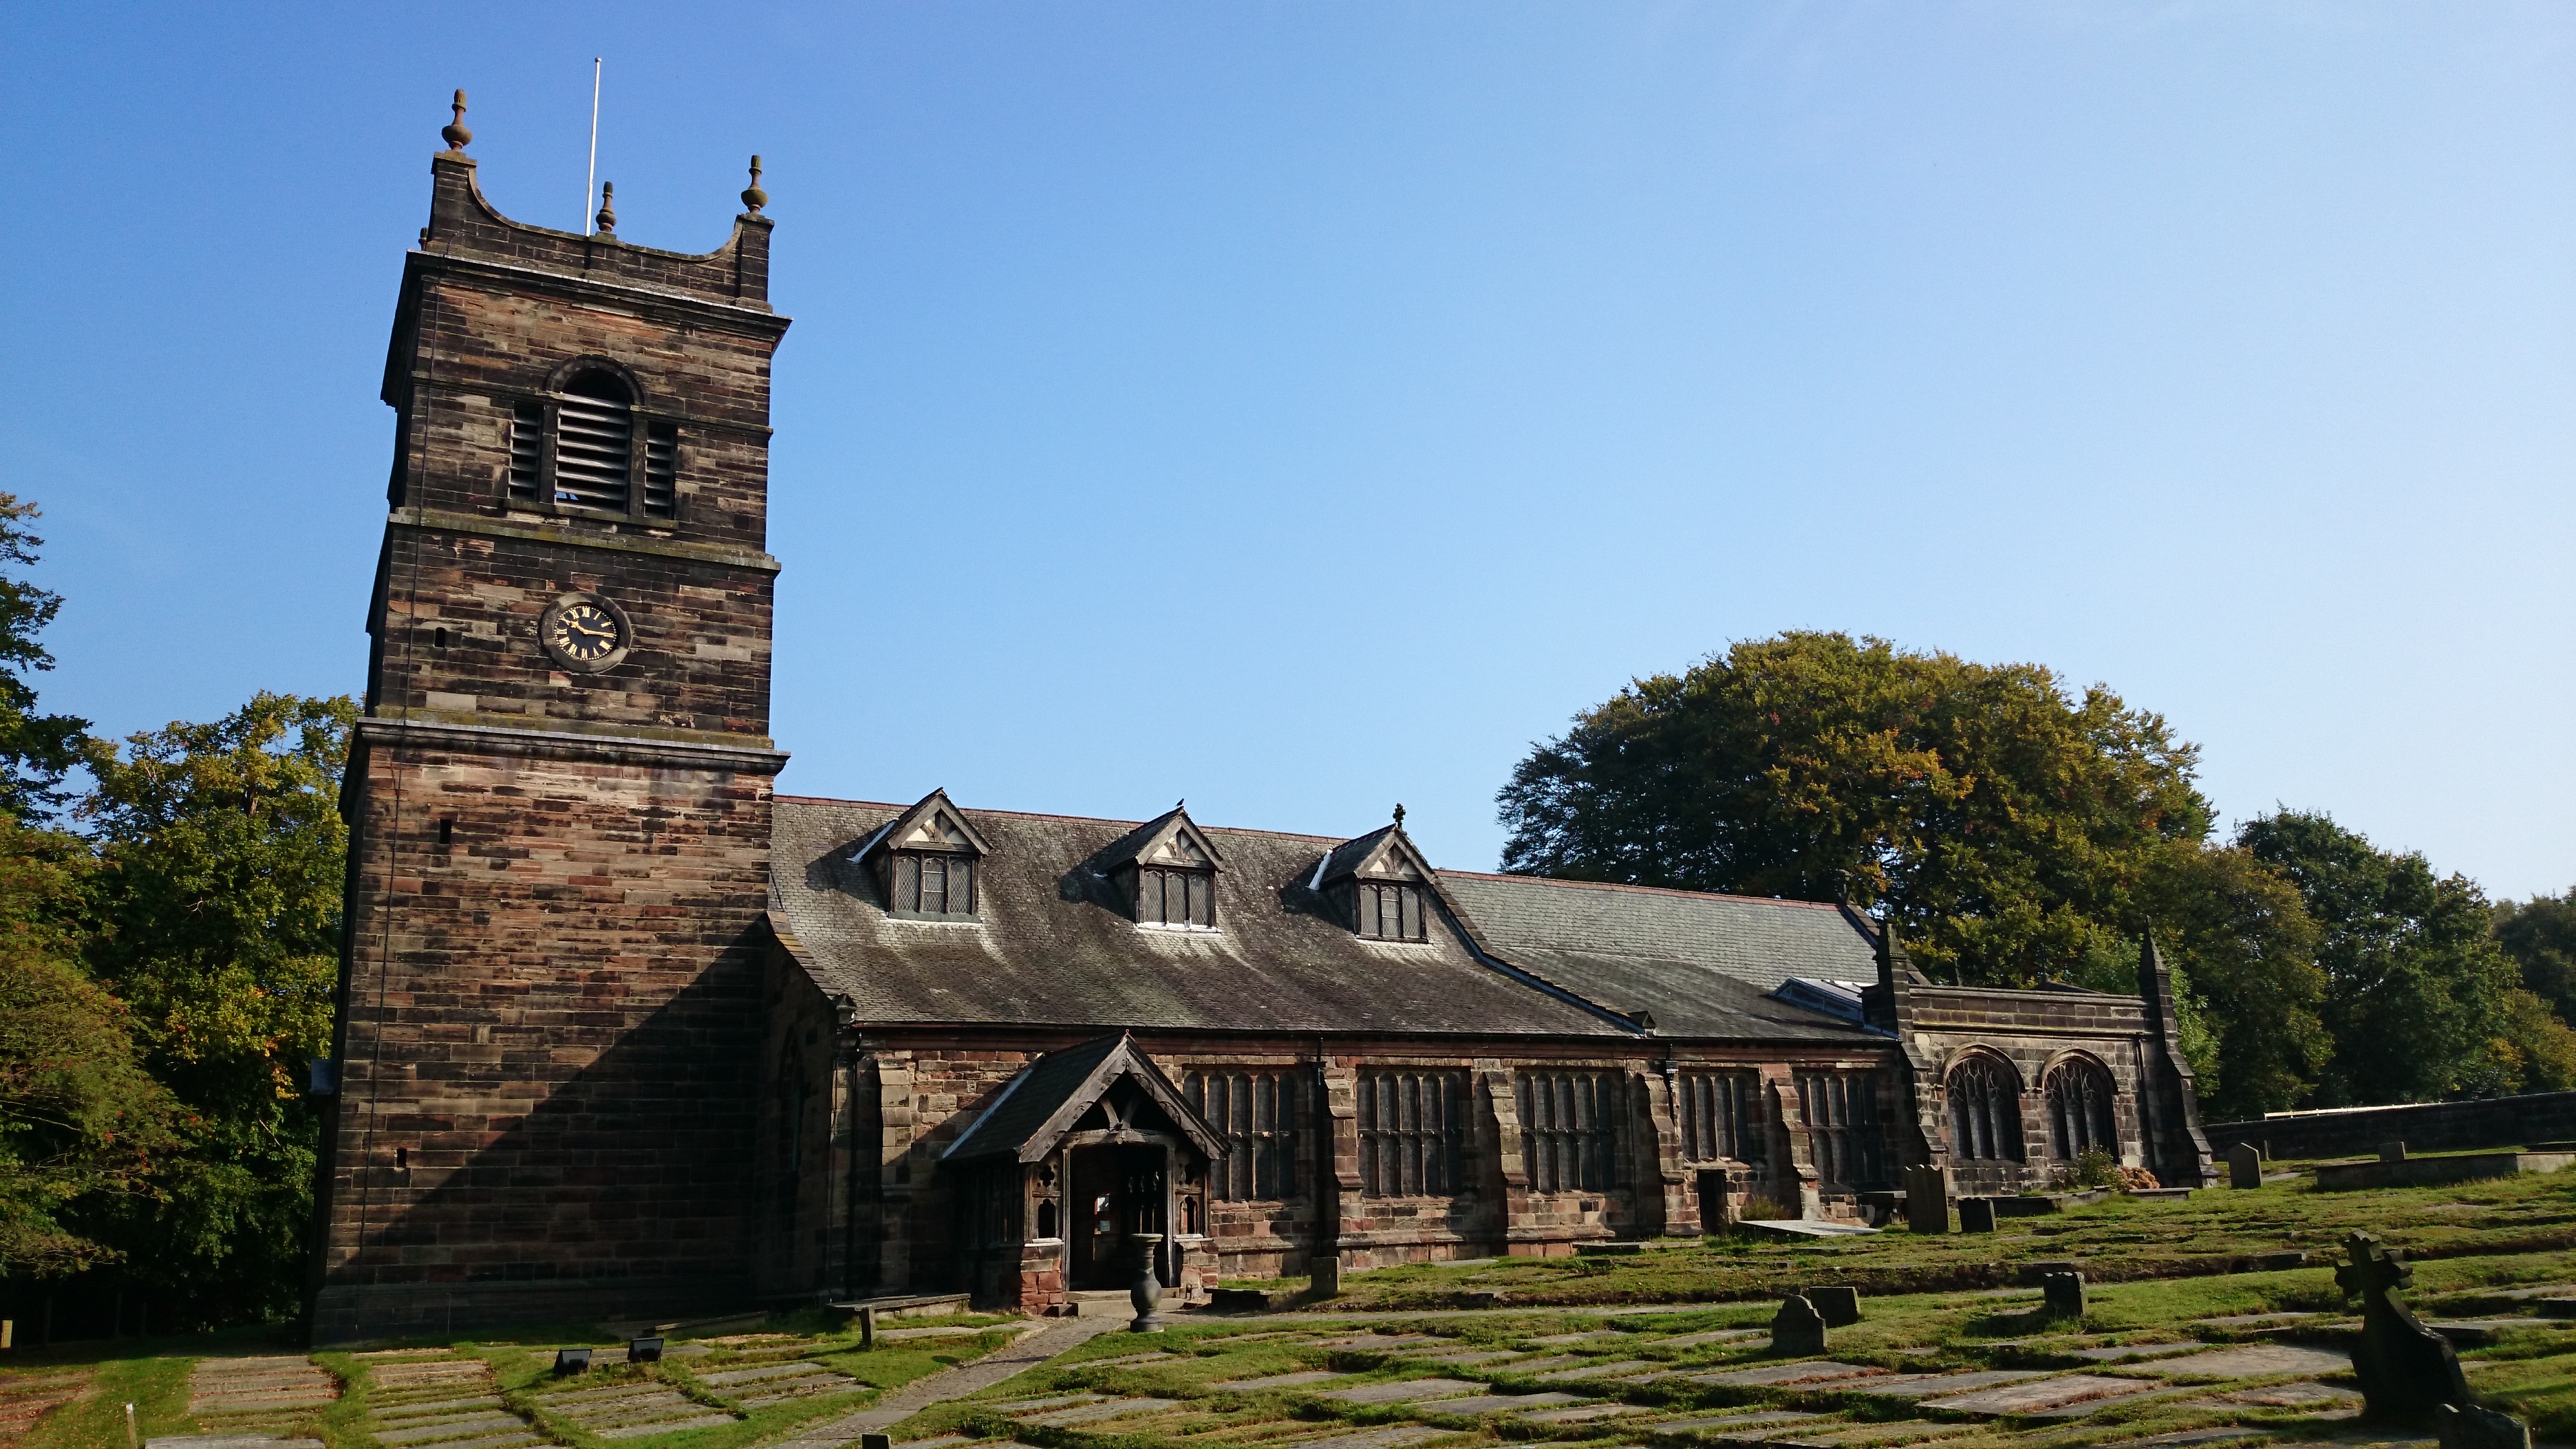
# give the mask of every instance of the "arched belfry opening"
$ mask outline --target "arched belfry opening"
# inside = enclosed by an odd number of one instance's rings
[[[1221,1139],[1147,1054],[1124,1033],[1042,1056],[1006,1082],[984,1114],[940,1158],[969,1207],[960,1242],[961,1274],[982,1301],[1017,1301],[1025,1292],[1125,1288],[1134,1282],[1139,1266],[1150,1261],[1167,1286],[1179,1280],[1173,1237],[1203,1230],[1211,1163],[1225,1154]]]

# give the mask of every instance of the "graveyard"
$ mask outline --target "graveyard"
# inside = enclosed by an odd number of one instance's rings
[[[604,1449],[639,1440],[649,1449],[872,1449],[868,1435],[923,1449],[1015,1442],[1043,1449],[1406,1449],[1540,1443],[1574,1449],[1903,1449],[1907,1447],[2432,1444],[2440,1399],[2462,1396],[2521,1419],[2540,1442],[2576,1443],[2576,1174],[2545,1170],[2411,1187],[2320,1191],[2315,1164],[2263,1164],[2261,1188],[2008,1206],[1988,1232],[1882,1230],[1817,1238],[1748,1225],[1708,1239],[1613,1245],[1573,1257],[1416,1265],[1345,1276],[1340,1294],[1237,1315],[1166,1303],[1160,1332],[1130,1332],[1126,1306],[1089,1303],[1065,1320],[960,1314],[862,1324],[825,1311],[690,1331],[629,1355],[632,1326],[600,1325],[304,1355],[254,1336],[12,1350],[0,1395],[1,1430],[33,1449],[240,1449],[283,1441],[310,1449]],[[2518,1444],[2519,1424],[2453,1422],[2452,1444]]]

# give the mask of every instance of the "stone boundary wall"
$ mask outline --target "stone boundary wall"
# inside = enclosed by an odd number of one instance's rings
[[[2267,1158],[2306,1159],[2374,1154],[2382,1142],[2401,1141],[2416,1152],[2523,1146],[2542,1141],[2576,1140],[2576,1090],[2444,1103],[2413,1104],[2208,1125],[2204,1129],[2213,1152],[2221,1154],[2241,1142],[2262,1143]]]

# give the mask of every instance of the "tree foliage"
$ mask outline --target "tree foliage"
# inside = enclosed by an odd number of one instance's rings
[[[2191,780],[2197,748],[2174,738],[2165,722],[2097,685],[2075,694],[2042,665],[1984,665],[1836,633],[1794,633],[1738,644],[1684,673],[1640,679],[1526,757],[1500,794],[1509,871],[1749,894],[1884,899],[1895,912],[1918,963],[1938,978],[2020,986],[2072,970],[2116,938],[2131,895],[2169,844],[2201,840],[2213,816]]]
[[[2507,1027],[2505,993],[2519,985],[2516,970],[2490,936],[2491,908],[2475,884],[2457,875],[2437,876],[2421,854],[2388,854],[2321,812],[2282,811],[2244,823],[2236,843],[2293,883],[2318,931],[2316,955],[2327,982],[2321,1013],[2334,1046],[2316,1094],[2323,1105],[2357,1105],[2508,1091],[2514,1066],[2499,1044]]]
[[[72,716],[40,714],[31,674],[52,669],[55,662],[38,638],[61,608],[61,597],[9,572],[0,572],[0,814],[28,823],[42,822],[65,802],[61,785],[67,773],[83,760],[89,722]],[[33,565],[42,542],[29,528],[40,512],[34,503],[0,491],[0,565]]]
[[[2290,880],[2245,849],[2177,843],[2161,854],[2133,902],[2137,917],[2151,922],[2179,980],[2188,982],[2198,1014],[2212,1038],[2207,1061],[2193,1057],[2205,1117],[2217,1121],[2245,1120],[2305,1102],[2332,1050],[2321,1014],[2327,978],[2314,960],[2317,930]]]
[[[2560,896],[2539,895],[2522,904],[2500,904],[2494,912],[2494,933],[2500,947],[2515,964],[2525,987],[2549,1003],[2562,1019],[2576,1018],[2576,888]]]
[[[147,1066],[195,1116],[184,1152],[161,1172],[162,1193],[149,1204],[126,1202],[106,1232],[161,1248],[129,1269],[194,1298],[214,1317],[278,1312],[290,1308],[299,1282],[320,1123],[303,1090],[303,1063],[329,1051],[346,839],[335,798],[357,709],[352,701],[265,694],[214,724],[179,724],[130,736],[123,751],[95,745],[88,764],[97,786],[79,808],[98,845],[87,959],[94,976],[130,1005]]]

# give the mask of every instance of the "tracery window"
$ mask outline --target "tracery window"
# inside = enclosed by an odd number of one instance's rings
[[[1445,1196],[1460,1192],[1467,1081],[1464,1073],[1403,1070],[1363,1070],[1358,1079],[1357,1117],[1362,1194],[1369,1197]]]
[[[1755,1120],[1760,1088],[1758,1074],[1743,1071],[1685,1072],[1677,1077],[1678,1114],[1683,1158],[1694,1161],[1725,1159],[1756,1163],[1765,1159],[1764,1140]]]
[[[1223,1160],[1210,1164],[1211,1187],[1221,1200],[1283,1200],[1296,1196],[1296,1130],[1301,1083],[1291,1072],[1211,1070],[1191,1073],[1185,1086],[1190,1102],[1226,1141],[1228,1150]]]
[[[1356,886],[1358,935],[1368,938],[1420,942],[1428,939],[1423,887],[1413,884],[1361,881]]]
[[[1816,1167],[1823,1182],[1850,1187],[1877,1186],[1883,1175],[1882,1137],[1874,1076],[1865,1072],[1796,1072],[1795,1083]]]
[[[1998,1058],[1980,1053],[1972,1055],[1949,1074],[1946,1091],[1950,1119],[1952,1156],[1962,1159],[2023,1161],[2025,1157],[2019,1112],[2020,1084],[2010,1068]]]
[[[1213,871],[1145,866],[1137,870],[1136,920],[1143,924],[1214,929]]]
[[[2116,1156],[2119,1150],[2114,1112],[2115,1085],[2104,1067],[2089,1059],[2078,1057],[2065,1061],[2049,1073],[2044,1090],[2050,1125],[2052,1156],[2067,1161],[2088,1150],[2103,1150]]]
[[[1555,1071],[1521,1073],[1518,1082],[1518,1105],[1530,1189],[1537,1192],[1604,1191],[1617,1186],[1621,1082],[1620,1074],[1609,1072]]]

